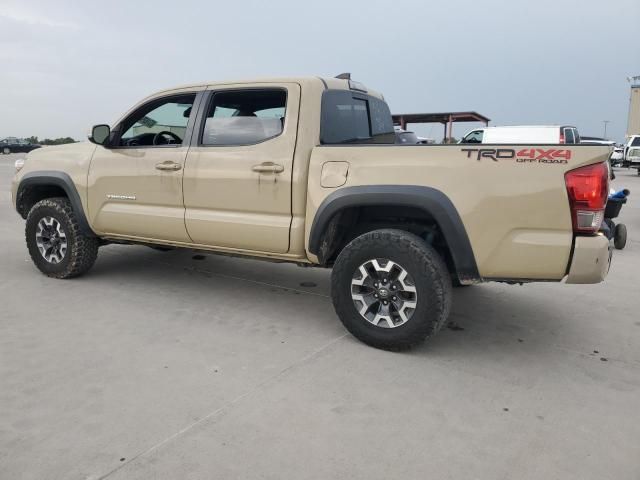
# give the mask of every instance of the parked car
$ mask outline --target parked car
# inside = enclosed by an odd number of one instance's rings
[[[614,141],[599,137],[581,136],[580,139],[580,143],[583,144],[589,144],[606,145],[613,146],[617,143]]]
[[[631,135],[628,139],[627,143],[624,146],[624,162],[626,166],[630,166],[630,159],[628,158],[629,154],[629,151],[631,147],[640,147],[640,135]]]
[[[626,161],[630,168],[636,168],[639,176],[640,174],[640,147],[632,147],[628,149]]]
[[[531,126],[505,126],[485,127],[473,130],[464,135],[459,143],[494,144],[502,144],[506,143],[519,144],[580,144],[580,136],[576,127],[570,126],[551,126],[533,125]]]
[[[396,140],[395,143],[401,145],[408,145],[425,144],[424,140],[420,139],[414,132],[396,128],[395,131]]]
[[[398,126],[395,126],[394,129],[396,137],[395,143],[401,145],[424,145],[436,143],[431,139],[427,138],[418,136],[415,132],[405,130]]]
[[[620,146],[614,146],[610,156],[610,162],[612,166],[615,166],[622,165],[624,160],[624,148]]]
[[[535,282],[599,283],[607,276],[611,258],[609,239],[599,234],[609,189],[608,147],[592,146],[505,145],[498,148],[447,145],[397,146],[390,109],[380,94],[348,79],[310,77],[224,83],[207,82],[157,93],[140,102],[112,126],[94,125],[89,141],[33,151],[16,167],[11,196],[15,210],[26,220],[25,244],[36,267],[51,278],[72,278],[90,270],[101,246],[110,243],[152,245],[165,248],[186,248],[331,269],[331,298],[338,317],[353,335],[376,348],[403,350],[430,338],[445,325],[453,298],[452,283],[467,285],[488,281],[515,283]]]
[[[8,137],[0,141],[0,152],[3,154],[17,153],[24,152],[29,152],[42,146],[33,144],[24,139],[20,139],[13,137]]]

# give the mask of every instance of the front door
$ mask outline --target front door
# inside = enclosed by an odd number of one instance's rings
[[[181,242],[190,242],[185,226],[182,181],[184,167],[195,116],[194,106],[197,94],[190,92],[153,99],[136,109],[114,128],[109,147],[98,146],[92,158],[88,180],[90,223],[98,234],[133,237],[139,239],[154,239]]]
[[[211,92],[201,108],[203,112],[194,132],[194,140],[186,161],[184,176],[185,221],[188,233],[195,244],[261,252],[286,253],[289,248],[289,234],[292,216],[291,205],[291,184],[298,118],[300,94],[299,84],[254,84],[250,87],[229,85]]]

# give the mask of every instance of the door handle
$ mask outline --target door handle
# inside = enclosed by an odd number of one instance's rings
[[[181,169],[183,167],[179,164],[171,161],[167,161],[160,163],[156,164],[155,168],[159,170],[166,171],[177,171]]]
[[[272,162],[264,162],[264,163],[257,165],[252,166],[252,171],[262,173],[280,173],[284,171],[284,167],[281,165],[275,164]]]

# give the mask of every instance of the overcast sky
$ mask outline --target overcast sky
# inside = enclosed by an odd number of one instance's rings
[[[263,76],[302,75],[333,75],[346,71],[370,87],[383,92],[394,113],[474,110],[491,118],[491,124],[575,124],[583,135],[602,136],[604,120],[610,120],[607,135],[621,142],[626,128],[629,92],[626,76],[640,75],[640,0],[528,1],[367,1],[351,0],[311,2],[289,0],[187,1],[22,1],[0,0],[0,136],[83,137],[93,123],[111,123],[135,102],[153,91],[183,83]],[[424,127],[419,133],[442,139],[442,126]],[[459,124],[454,133],[458,136],[476,124]]]

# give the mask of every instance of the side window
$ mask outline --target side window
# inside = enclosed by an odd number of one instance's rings
[[[637,137],[634,137],[631,143],[631,146],[640,146],[640,136],[635,136]]]
[[[195,98],[195,94],[179,95],[154,101],[140,108],[124,121],[121,126],[122,133],[118,145],[130,147],[179,145],[183,143],[190,115]]]
[[[574,140],[576,144],[579,144],[581,141],[581,139],[577,129],[574,128],[573,130],[574,134]]]
[[[389,108],[385,102],[375,97],[363,94],[356,94],[347,90],[328,90],[323,93],[322,102],[321,125],[321,144],[367,143],[380,143],[391,144],[395,143],[395,133],[391,114]]]
[[[478,130],[476,131],[471,132],[463,139],[462,143],[482,143],[483,137],[483,130]]]
[[[565,144],[574,144],[575,142],[573,131],[573,129],[569,128],[564,128]]]
[[[224,145],[228,146],[256,144],[280,135],[283,131],[286,111],[287,96],[285,89],[253,89],[216,92],[210,102],[205,120],[200,144],[205,146]]]

